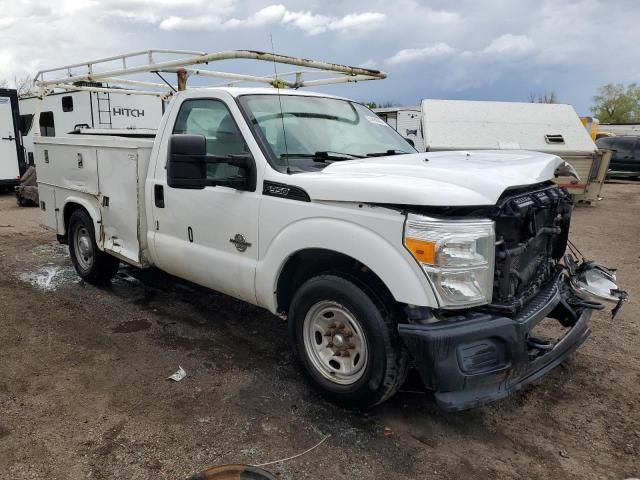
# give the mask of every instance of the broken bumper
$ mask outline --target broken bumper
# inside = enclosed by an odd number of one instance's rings
[[[399,324],[399,332],[412,355],[426,387],[434,390],[437,403],[445,410],[452,411],[468,409],[503,398],[544,375],[559,364],[584,343],[590,333],[588,325],[593,309],[603,309],[602,305],[590,303],[586,308],[584,303],[575,308],[577,297],[566,275],[560,275],[555,282],[551,282],[532,299],[517,316],[508,317],[493,313],[482,313],[478,311],[468,311],[455,320],[424,324]],[[571,326],[562,338],[556,341],[543,343],[531,334],[532,329],[541,321],[550,315],[561,320],[564,325]]]

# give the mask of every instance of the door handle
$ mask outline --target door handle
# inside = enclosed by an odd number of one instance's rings
[[[159,208],[163,208],[165,207],[164,196],[164,190],[162,185],[154,185],[154,196],[155,206]]]
[[[2,140],[7,140],[11,141],[15,140],[15,137],[12,137],[11,135],[8,137],[1,137]]]

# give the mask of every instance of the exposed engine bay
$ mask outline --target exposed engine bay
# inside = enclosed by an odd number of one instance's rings
[[[498,202],[495,214],[491,217],[495,220],[496,238],[496,257],[492,306],[501,310],[516,312],[530,299],[535,296],[542,286],[556,277],[562,268],[559,264],[567,247],[572,205],[569,194],[563,189],[549,182],[524,189],[507,190]]]

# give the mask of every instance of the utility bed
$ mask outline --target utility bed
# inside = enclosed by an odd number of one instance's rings
[[[146,223],[144,215],[144,182],[154,139],[91,135],[83,135],[75,137],[39,137],[35,143],[35,156],[37,160],[38,184],[43,223],[47,227],[55,230],[60,235],[64,235],[65,213],[61,208],[71,196],[91,211],[96,212],[100,219],[95,226],[99,245],[106,251],[132,264],[143,266],[145,262],[142,252],[146,245],[146,237],[140,232],[146,232]]]

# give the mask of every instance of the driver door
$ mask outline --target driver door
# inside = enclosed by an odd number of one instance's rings
[[[261,195],[256,192],[233,187],[242,173],[239,168],[228,164],[219,164],[207,166],[207,186],[203,189],[172,188],[167,185],[165,168],[157,168],[153,190],[156,264],[167,272],[248,302],[255,303],[255,285],[254,278],[258,252],[258,214]],[[230,155],[248,152],[247,144],[227,104],[220,98],[187,98],[180,105],[171,133],[204,135],[206,139],[207,153],[215,155]]]

